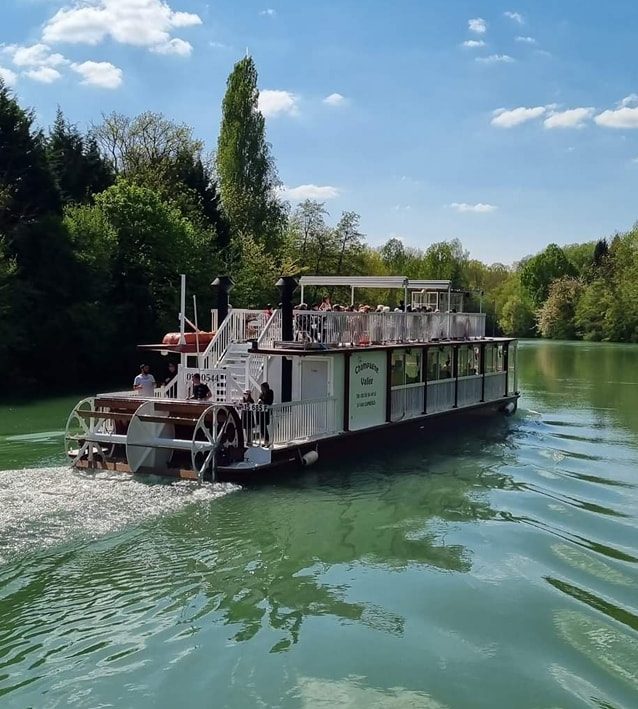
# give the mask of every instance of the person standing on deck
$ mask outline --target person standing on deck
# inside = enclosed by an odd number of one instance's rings
[[[150,374],[150,367],[146,364],[142,364],[140,367],[140,374],[137,375],[134,380],[134,390],[137,391],[138,395],[152,398],[154,395],[154,391],[156,384],[156,382],[152,374]]]
[[[169,362],[167,368],[167,374],[164,380],[164,386],[170,384],[173,380],[177,374],[177,365],[173,362]]]
[[[195,373],[192,378],[192,386],[190,399],[201,400],[206,400],[210,399],[212,395],[211,391],[207,385],[201,382],[201,378],[199,374]]]
[[[262,382],[258,402],[264,406],[265,410],[260,413],[260,431],[263,445],[268,446],[270,441],[268,426],[270,422],[270,408],[274,402],[274,393],[267,382]]]

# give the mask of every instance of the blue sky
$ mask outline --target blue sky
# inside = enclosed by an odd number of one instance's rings
[[[48,127],[59,104],[69,119],[84,128],[110,110],[132,115],[150,109],[190,124],[211,149],[215,147],[226,78],[234,63],[248,49],[258,65],[269,140],[290,200],[312,195],[324,199],[334,221],[345,209],[361,213],[363,229],[373,245],[397,235],[407,244],[424,248],[433,242],[458,236],[474,258],[510,263],[552,241],[562,244],[597,238],[630,227],[638,217],[638,66],[634,60],[638,2],[619,0],[603,5],[585,0],[526,2],[471,2],[448,0],[295,0],[214,0],[1,0],[0,11],[0,73],[13,86],[22,104],[34,107],[41,124]]]

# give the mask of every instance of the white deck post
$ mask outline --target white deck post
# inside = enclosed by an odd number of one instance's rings
[[[186,289],[186,274],[181,274],[181,293],[180,316],[180,333],[179,344],[184,346],[185,342],[184,334],[185,332],[185,311]]]

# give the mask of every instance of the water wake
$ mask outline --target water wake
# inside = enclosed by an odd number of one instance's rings
[[[21,552],[47,547],[77,538],[96,538],[149,518],[171,513],[193,503],[207,502],[239,489],[236,485],[220,483],[199,485],[189,481],[166,482],[151,478],[143,479],[112,473],[86,474],[64,467],[0,471],[0,565]]]

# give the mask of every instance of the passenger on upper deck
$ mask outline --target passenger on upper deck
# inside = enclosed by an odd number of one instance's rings
[[[136,390],[140,396],[153,397],[156,384],[156,382],[152,374],[150,374],[150,367],[146,364],[142,364],[140,367],[140,374],[137,375],[134,380],[134,390]]]
[[[331,311],[332,307],[331,302],[329,296],[324,296],[320,305],[319,306],[319,310],[322,311]]]

